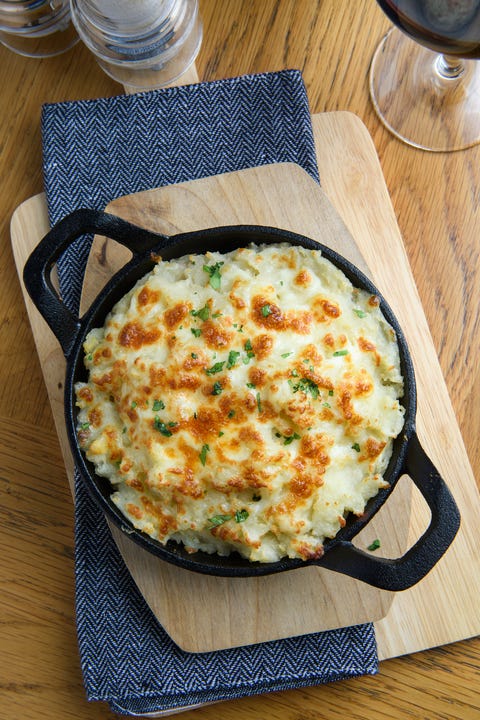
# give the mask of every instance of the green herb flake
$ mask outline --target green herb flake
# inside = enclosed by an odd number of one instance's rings
[[[315,382],[308,378],[302,377],[297,384],[291,384],[292,390],[295,393],[301,391],[312,396],[313,399],[318,399],[320,392],[318,385]]]
[[[339,350],[334,352],[333,355],[335,357],[344,356],[348,355],[348,350],[344,349],[345,350]]]
[[[329,396],[333,396],[334,395],[334,391],[333,390],[329,390],[328,393]]]
[[[326,408],[331,408],[331,407],[330,403],[326,402],[325,402],[321,405]]]
[[[260,392],[257,391],[256,396],[257,406],[259,414],[260,413],[262,413],[262,408],[261,401]]]
[[[220,268],[223,266],[224,262],[218,262],[211,266],[207,265],[203,265],[203,269],[209,276],[209,282],[212,288],[216,290],[220,290],[221,284],[221,275]]]
[[[365,318],[367,314],[366,312],[360,309],[355,308],[354,311],[355,314],[360,318]]]
[[[90,424],[89,422],[85,422],[81,424],[81,429],[84,430],[88,430],[90,428]]]
[[[203,466],[205,466],[207,458],[207,454],[210,450],[210,448],[208,444],[204,444],[199,455],[200,460]]]
[[[153,403],[153,408],[152,406],[153,411],[157,411],[165,409],[165,405],[163,401],[161,400],[155,399]]]
[[[230,369],[234,367],[237,361],[240,356],[240,352],[233,350],[232,349],[229,353],[226,368]]]
[[[202,330],[198,328],[191,328],[191,333],[197,338],[201,336],[202,332]]]
[[[249,516],[249,512],[245,509],[240,509],[242,510],[237,510],[235,513],[235,522],[237,523],[241,523],[246,521]]]
[[[207,519],[209,523],[211,523],[211,527],[215,527],[219,526],[232,519],[232,515],[225,515],[219,514]]]
[[[261,311],[263,317],[267,317],[272,313],[271,306],[268,304],[266,304],[262,306]]]
[[[197,359],[198,357],[198,355],[196,353],[192,352],[191,354],[191,358],[193,359]]]
[[[246,352],[248,358],[252,358],[256,355],[254,354],[252,344],[250,339],[249,339],[244,343],[244,348]]]
[[[253,494],[252,499],[252,501],[256,502],[261,501],[261,495],[257,494]]]
[[[286,358],[292,355],[294,353],[292,352],[286,352],[281,355],[282,358]]]
[[[225,361],[221,361],[216,363],[209,368],[205,370],[205,371],[207,375],[211,375],[216,374],[222,371],[225,364]]]
[[[190,313],[193,317],[197,317],[204,321],[208,320],[210,316],[210,308],[207,304],[205,306],[198,310],[191,310]]]
[[[381,546],[380,540],[377,538],[369,545],[367,549],[372,552],[380,548]]]
[[[224,434],[224,432],[223,431],[219,431],[218,436],[218,437],[222,437]]]
[[[228,418],[233,418],[235,415],[235,410],[231,409],[233,410],[230,410],[228,414]]]
[[[284,445],[288,445],[292,443],[294,439],[295,440],[299,440],[301,436],[297,433],[295,432],[291,435],[287,436],[283,436],[284,438]]]
[[[168,428],[172,427],[176,427],[176,423],[171,422],[167,424],[161,420],[157,415],[154,420],[154,428],[166,437],[172,436],[172,431]]]
[[[137,406],[137,404],[134,400],[131,404],[131,409],[135,409]]]
[[[221,394],[223,390],[223,388],[220,382],[218,382],[218,381],[214,383],[212,391],[212,395],[214,395],[216,396]]]
[[[354,450],[358,453],[359,453],[361,449],[360,450],[360,445],[357,443],[355,443],[350,447]]]
[[[246,382],[246,386],[250,389],[255,389],[256,385],[254,383],[248,382],[247,384]]]

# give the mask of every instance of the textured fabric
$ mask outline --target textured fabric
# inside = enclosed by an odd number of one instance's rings
[[[264,164],[288,161],[301,165],[315,180],[318,176],[308,104],[302,79],[297,71],[284,71],[100,100],[72,102],[44,106],[42,117],[45,186],[51,223],[79,207],[103,208],[115,197],[145,189]],[[79,649],[88,699],[108,701],[114,711],[130,714],[165,711],[258,693],[317,684],[377,671],[375,634],[371,624],[212,653],[194,654],[180,651],[157,622],[138,591],[116,547],[102,513],[97,509],[77,474],[76,481],[76,594]],[[73,311],[78,307],[83,270],[89,250],[89,238],[82,238],[62,259],[59,270],[63,298]]]

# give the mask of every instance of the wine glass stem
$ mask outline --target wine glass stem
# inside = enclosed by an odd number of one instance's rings
[[[457,79],[463,75],[465,68],[463,61],[458,57],[440,54],[436,61],[436,69],[442,78],[449,79]]]

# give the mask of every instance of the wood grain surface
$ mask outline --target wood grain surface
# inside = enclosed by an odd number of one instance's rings
[[[0,141],[1,225],[1,403],[0,407],[1,477],[1,619],[2,667],[0,675],[0,718],[113,718],[112,713],[103,705],[86,703],[76,648],[73,596],[72,506],[52,416],[14,266],[9,237],[9,221],[16,207],[24,200],[42,191],[40,109],[43,102],[111,96],[123,90],[102,72],[85,47],[79,45],[64,56],[38,61],[17,56],[0,46],[2,80]],[[351,110],[363,120],[374,140],[423,306],[474,474],[480,477],[480,369],[478,361],[480,346],[479,309],[480,282],[479,231],[480,146],[448,155],[419,152],[396,141],[379,123],[368,98],[368,69],[372,54],[390,24],[373,0],[266,0],[262,2],[200,0],[205,32],[196,70],[202,80],[294,67],[302,70],[312,111]],[[476,720],[480,715],[480,639],[474,639],[381,663],[379,675],[307,689],[239,700],[185,713],[186,720],[208,720],[220,715],[227,720],[249,717],[275,720],[324,719],[341,713],[355,719],[434,720]]]

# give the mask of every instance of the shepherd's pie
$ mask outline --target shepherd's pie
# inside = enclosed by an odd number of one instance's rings
[[[403,427],[404,409],[400,402],[403,386],[396,335],[380,311],[378,298],[352,286],[345,274],[317,251],[282,244],[245,248],[223,254],[215,252],[162,261],[114,306],[103,327],[89,332],[84,345],[88,381],[76,383],[80,445],[100,476],[108,477],[114,487],[113,500],[133,525],[164,544],[169,540],[180,542],[191,552],[198,550],[226,555],[233,551],[253,561],[270,562],[284,557],[309,559],[322,557],[324,539],[334,537],[350,513],[361,515],[368,500],[387,484],[383,476],[392,452],[392,443]]]

